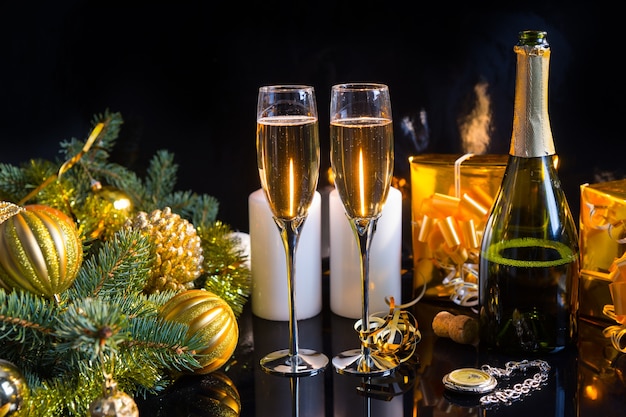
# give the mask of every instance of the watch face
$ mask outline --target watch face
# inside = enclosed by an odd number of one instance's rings
[[[486,372],[478,369],[470,368],[462,368],[453,371],[443,377],[443,383],[446,388],[455,392],[480,394],[488,392],[494,389],[497,384],[497,380]]]

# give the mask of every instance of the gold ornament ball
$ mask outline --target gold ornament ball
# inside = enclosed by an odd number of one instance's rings
[[[115,390],[102,398],[98,398],[90,404],[89,411],[91,417],[139,417],[139,410],[133,398],[122,391]]]
[[[89,215],[80,220],[86,227],[90,228],[89,236],[94,239],[110,240],[118,230],[122,228],[134,212],[134,205],[133,201],[129,195],[123,191],[109,185],[103,186],[99,183],[95,183],[99,186],[92,186],[93,194],[88,196],[81,208]]]
[[[28,399],[30,391],[23,376],[20,371],[13,363],[6,360],[0,359],[0,417],[18,416],[27,407],[26,403]]]
[[[108,202],[112,205],[112,209],[121,216],[125,216],[126,218],[132,213],[134,209],[134,205],[131,199],[128,194],[121,190],[111,186],[104,186],[97,191],[96,195]]]
[[[59,210],[45,205],[34,204],[26,206],[0,224],[0,285],[8,290],[20,289],[52,299],[70,287],[77,275],[83,260],[83,248],[76,225],[73,220]]]
[[[227,302],[217,295],[209,291],[201,289],[191,289],[179,293],[173,297],[161,308],[160,315],[163,319],[174,322],[187,324],[189,328],[187,334],[188,338],[199,334],[204,347],[196,352],[198,360],[203,367],[194,371],[198,374],[207,374],[220,368],[228,361],[234,352],[238,342],[239,330],[235,314]]]

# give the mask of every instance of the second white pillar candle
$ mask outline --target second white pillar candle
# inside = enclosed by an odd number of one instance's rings
[[[362,312],[362,303],[360,267],[360,254],[356,240],[337,190],[330,192],[329,200],[330,252],[330,305],[333,313],[349,318],[360,319]],[[401,304],[401,256],[402,234],[402,193],[397,189],[392,187],[378,222],[370,250],[369,277],[369,314],[390,310],[384,298],[393,296],[396,304]]]

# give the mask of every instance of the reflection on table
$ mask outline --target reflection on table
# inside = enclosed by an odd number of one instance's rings
[[[262,355],[286,344],[288,339],[288,322],[269,321],[253,316],[248,305],[240,319],[240,343],[231,363],[217,373],[204,376],[189,376],[182,379],[161,396],[137,400],[142,414],[157,417],[184,416],[213,417],[217,416],[240,417],[432,417],[506,416],[611,417],[623,416],[626,409],[626,355],[619,353],[601,333],[606,324],[581,320],[579,328],[579,349],[543,357],[552,367],[546,384],[508,405],[503,404],[490,408],[480,406],[477,395],[452,394],[444,389],[442,377],[451,371],[463,367],[479,368],[483,363],[503,368],[507,361],[533,358],[511,358],[480,352],[476,346],[459,344],[433,334],[431,325],[434,315],[441,310],[468,314],[468,310],[447,302],[431,302],[421,301],[411,310],[417,319],[422,338],[413,357],[388,377],[367,378],[337,374],[330,365],[322,374],[311,377],[292,378],[268,375],[259,368],[258,361]],[[337,352],[357,346],[358,336],[353,328],[355,320],[333,315],[326,302],[322,314],[300,322],[300,346],[322,351],[330,357]],[[229,406],[229,387],[222,378],[226,378],[236,388],[242,408],[238,414]],[[518,375],[507,381],[500,381],[498,388],[520,382],[530,375]]]

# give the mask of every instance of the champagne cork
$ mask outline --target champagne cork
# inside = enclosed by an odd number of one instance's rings
[[[474,344],[478,342],[478,337],[479,333],[478,322],[473,318],[469,316],[460,314],[456,315],[446,311],[441,311],[433,318],[432,327],[435,334],[440,337],[446,337],[460,344]]]

